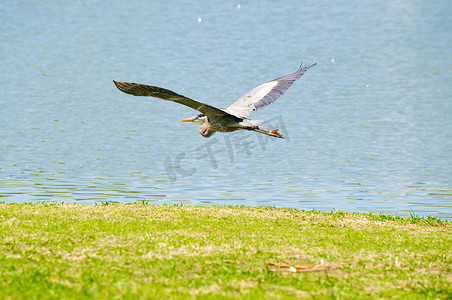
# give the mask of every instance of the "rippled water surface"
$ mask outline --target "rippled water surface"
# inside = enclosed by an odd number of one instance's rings
[[[254,1],[214,3],[210,1],[103,1],[8,1],[0,9],[0,202],[60,201],[92,204],[104,201],[162,203],[196,205],[264,205],[294,208],[386,213],[452,218],[452,106],[452,4],[447,1],[287,1]],[[161,86],[219,107],[225,107],[259,84],[296,70],[301,61],[318,63],[275,103],[251,116],[266,121],[264,128],[278,128],[287,136],[285,140],[267,138],[256,133],[238,132],[227,134],[218,133],[209,139],[200,136],[196,125],[178,122],[183,118],[195,116],[196,112],[183,106],[151,98],[134,97],[118,92],[111,80],[139,82]]]

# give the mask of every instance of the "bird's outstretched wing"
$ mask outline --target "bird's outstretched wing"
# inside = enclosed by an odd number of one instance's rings
[[[214,107],[178,94],[172,91],[159,87],[141,84],[124,82],[119,82],[112,80],[118,89],[125,93],[130,94],[136,96],[149,96],[171,101],[179,103],[185,105],[198,111],[204,114],[208,117],[217,116],[230,115],[230,114],[220,109]]]
[[[225,110],[229,113],[241,118],[247,118],[250,114],[250,112],[271,104],[284,94],[293,83],[303,75],[310,68],[317,63],[306,66],[300,65],[299,69],[295,72],[281,77],[263,84],[255,88],[240,98]]]

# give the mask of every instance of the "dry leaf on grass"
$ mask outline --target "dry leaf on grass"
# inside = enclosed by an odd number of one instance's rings
[[[286,262],[276,263],[269,263],[268,266],[270,271],[275,272],[286,272],[291,273],[306,272],[323,271],[337,268],[337,266],[335,265],[327,264],[323,263],[322,259],[321,264],[317,265],[304,265],[302,266],[298,265],[294,265],[290,263]]]

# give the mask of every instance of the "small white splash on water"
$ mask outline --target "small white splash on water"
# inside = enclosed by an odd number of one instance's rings
[[[240,9],[241,8],[241,4],[237,4],[237,9]]]
[[[199,24],[200,23],[202,22],[202,18],[200,17],[199,16],[197,20]]]
[[[331,62],[335,63],[333,62],[335,62],[334,58],[330,60],[332,61]]]
[[[369,84],[366,84],[366,88],[369,88]]]

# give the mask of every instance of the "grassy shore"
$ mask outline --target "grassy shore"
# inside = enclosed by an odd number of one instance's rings
[[[452,299],[452,224],[435,218],[399,217],[266,208],[226,207],[155,206],[142,204],[122,205],[90,206],[67,204],[0,204],[0,299],[114,299],[151,299],[230,298],[263,299],[320,298],[366,299],[399,297],[403,299],[435,298]],[[306,265],[311,272],[298,272]]]

